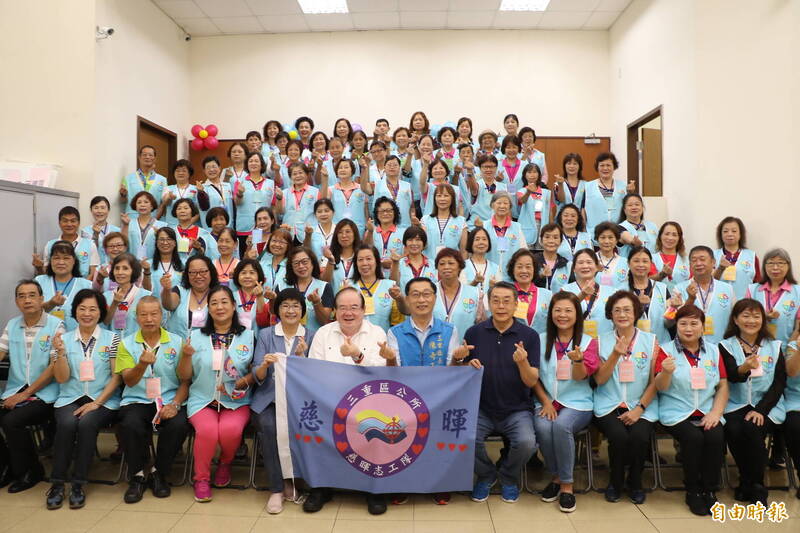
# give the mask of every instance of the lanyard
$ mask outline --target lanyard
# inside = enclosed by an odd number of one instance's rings
[[[385,182],[388,189],[392,197],[395,201],[397,200],[398,192],[399,192],[400,184],[398,183],[396,187],[392,184],[390,180],[386,179]]]
[[[570,249],[571,253],[574,255],[575,250],[577,243],[577,239],[578,235],[576,234],[577,235],[573,237],[567,236],[565,233],[564,237],[566,240]]]
[[[760,344],[758,343],[751,344],[746,341],[740,337],[738,337],[739,342],[743,345],[745,345],[741,347],[747,346],[747,349],[748,347],[750,351],[745,353],[746,356],[752,355],[758,352],[759,347],[760,349]]]
[[[360,283],[360,287],[361,291],[366,291],[369,297],[373,297],[373,293],[372,290],[378,282],[380,280],[376,279],[372,284],[370,287],[365,287],[367,286],[363,283],[363,279]]]
[[[503,226],[505,227],[497,226],[493,226],[494,230],[495,230],[496,236],[501,237],[505,237],[505,236],[510,225],[508,226]]]
[[[84,344],[82,340],[80,340],[81,347],[83,351],[85,359],[90,359],[92,356],[93,349],[95,345],[96,339],[92,336],[87,343]]]
[[[782,297],[783,293],[787,291],[781,288],[780,287],[774,297],[768,287],[768,289],[764,291],[765,297],[765,305],[767,313],[771,313]]]
[[[386,230],[387,231],[380,231],[381,239],[382,237],[384,252],[388,248],[391,237],[394,232]]]
[[[697,292],[699,297],[700,297],[702,309],[705,313],[708,309],[708,301],[713,292],[714,281],[712,279],[708,289],[704,295],[699,283],[697,285]]]
[[[206,298],[207,297],[210,290],[209,288],[204,294],[202,298],[200,299],[195,296],[196,303],[200,306],[205,302]],[[191,296],[194,296],[194,293],[191,293]],[[201,307],[197,308],[200,309]]]
[[[142,243],[144,243],[147,233],[153,226],[155,222],[155,220],[151,217],[147,224],[146,224],[144,228],[143,229],[140,225],[139,227],[140,231],[140,239]]]
[[[485,278],[485,275],[488,269],[488,262],[487,260],[484,264],[483,273],[482,271],[481,276]],[[476,273],[477,275],[478,271],[477,267],[475,264],[472,258],[468,259],[472,265],[472,266]]]
[[[153,352],[154,355],[157,355],[161,345],[156,343],[156,347],[152,347],[145,342],[142,342],[143,350],[147,350]],[[150,372],[150,377],[155,376],[154,367],[155,363],[151,363],[148,367]]]
[[[349,261],[345,259],[341,259],[341,263],[344,271],[345,278],[349,278],[350,276],[350,272],[352,269],[354,261],[354,258],[351,258]]]
[[[689,360],[694,362],[693,366],[697,367],[700,359],[700,350],[696,355],[687,349],[683,347],[683,352],[684,354]]]
[[[638,329],[634,328],[634,335],[629,344],[627,348],[626,354],[623,356],[626,361],[629,360],[632,354],[633,348],[635,345],[636,341],[638,337],[639,331]],[[616,336],[616,331],[615,334]]]
[[[451,318],[452,311],[455,305],[459,298],[462,287],[461,283],[459,281],[458,289],[448,305],[447,296],[444,288],[440,282],[439,287],[441,289],[442,299],[445,307],[447,322],[450,322]]]
[[[303,195],[304,197],[306,190],[305,185],[302,189],[298,190],[292,187],[290,190],[294,199],[295,205],[295,209],[299,211]]]
[[[225,204],[224,188],[221,184],[219,188],[218,186],[214,184],[209,181],[209,186],[210,186],[217,192],[221,199],[222,206],[225,207]]]
[[[415,278],[416,277],[420,277],[425,268],[428,266],[426,261],[423,258],[423,263],[418,269],[414,267],[411,263],[409,258],[407,258],[406,261],[407,266],[410,268]]]
[[[448,213],[448,216],[445,222],[442,226],[441,219],[437,217],[438,226],[439,226],[440,239],[439,243],[442,244],[444,240],[444,234],[446,230],[450,220],[451,217]]]
[[[741,249],[737,250],[736,252],[731,254],[727,250],[723,249],[723,252],[726,259],[729,262],[733,265],[735,265],[737,261],[741,251]]]
[[[223,266],[220,259],[215,260],[218,273],[219,271],[219,276],[225,279],[229,279],[229,275],[228,273],[235,263],[237,259],[232,258],[227,267],[222,271]]]
[[[248,300],[246,298],[246,294],[240,288],[239,293],[241,303],[240,305],[244,310],[248,312],[251,310],[252,306],[256,299],[256,297],[254,296]]]
[[[188,183],[182,190],[176,183],[175,189],[177,193],[179,198],[182,199],[188,194],[190,189],[190,185]]]
[[[593,307],[596,301],[599,292],[599,288],[595,287],[595,290],[590,298],[588,302],[587,307],[583,314],[584,319],[590,316]]]
[[[601,256],[599,252],[598,252],[597,256],[600,263],[604,272],[608,270],[612,262],[614,262],[617,257],[616,253],[613,254],[611,259],[605,264],[603,264],[602,256]]]
[[[570,340],[571,341],[565,344],[558,339],[555,339],[554,346],[556,350],[558,358],[560,358],[568,352],[573,343],[574,339]]]
[[[147,182],[150,181],[150,177],[154,175],[154,171],[150,171],[150,174],[146,175],[145,175],[141,169],[138,169],[137,172],[141,185],[144,190],[147,190]]]
[[[168,264],[169,268],[165,268],[164,265],[163,261],[160,261],[160,265],[164,275],[170,274],[173,268],[171,261]]]
[[[64,284],[61,290],[62,295],[66,295],[70,293],[68,290],[72,284],[75,279],[73,276],[69,281]],[[59,285],[53,276],[53,287],[54,293],[59,291]]]

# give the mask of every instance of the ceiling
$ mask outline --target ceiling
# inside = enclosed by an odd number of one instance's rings
[[[206,36],[260,33],[317,32],[373,30],[501,29],[576,30],[607,30],[632,0],[551,0],[545,12],[499,12],[500,0],[347,0],[350,13],[309,15],[303,14],[296,0],[151,0],[191,36]]]

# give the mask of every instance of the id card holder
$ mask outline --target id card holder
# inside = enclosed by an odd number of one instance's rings
[[[224,351],[220,349],[214,349],[212,352],[212,371],[221,371],[223,362],[224,355]]]
[[[606,286],[612,286],[613,284],[613,279],[612,275],[607,273],[603,273],[600,277],[600,284]]]
[[[247,329],[251,329],[252,323],[251,313],[243,310],[239,310],[238,313],[238,317],[239,323]]]
[[[619,381],[622,383],[629,383],[634,382],[635,378],[634,369],[634,363],[629,359],[621,359],[618,364],[618,369]]]
[[[556,374],[556,379],[562,381],[571,379],[571,360],[565,356],[557,361]]]
[[[736,281],[736,268],[734,264],[725,268],[722,275],[722,280],[727,281]]]
[[[183,237],[179,237],[178,240],[177,247],[177,251],[180,253],[187,253],[189,252],[190,244],[190,240],[187,238]]]
[[[191,328],[200,328],[204,326],[206,322],[207,314],[207,310],[205,308],[201,310],[197,310],[192,313],[192,321]]]
[[[266,200],[266,195],[265,191],[259,190],[255,190],[253,196],[253,204],[258,205],[264,205]]]
[[[373,315],[375,314],[375,310],[374,297],[370,296],[365,296],[364,301],[365,299],[365,315]]]
[[[148,399],[153,399],[157,398],[161,396],[161,385],[159,377],[150,377],[152,378],[147,378],[145,383],[146,387],[146,395]]]
[[[702,390],[706,388],[706,378],[705,369],[698,367],[693,367],[690,369],[691,387],[692,390]]]
[[[499,251],[504,252],[508,251],[509,247],[509,245],[508,238],[504,236],[505,237],[499,237],[497,242]]]
[[[713,318],[709,316],[705,316],[704,331],[704,335],[711,336],[709,335],[714,335],[714,330],[715,332]]]
[[[252,236],[251,240],[254,248],[258,243],[262,242],[263,236],[263,230],[259,229],[254,229],[252,232]]]
[[[516,194],[517,190],[517,184],[512,181],[509,176],[509,179],[507,185],[507,189],[508,191],[512,196]]]
[[[83,382],[88,381],[95,381],[94,364],[93,359],[84,359],[80,361],[79,372],[79,380]]]
[[[518,299],[515,312],[513,317],[521,319],[527,323],[528,318],[529,306],[529,302],[525,302]]]
[[[125,329],[126,325],[127,312],[118,309],[114,314],[112,324],[113,329],[117,330],[121,330]]]
[[[543,208],[543,204],[542,200],[536,200],[534,203],[534,211],[538,213],[542,212]]]
[[[64,310],[59,308],[59,309],[52,310],[50,314],[63,321],[65,318],[65,312]]]
[[[637,323],[637,328],[645,332],[651,332],[651,321],[648,319],[640,319]]]
[[[751,369],[750,373],[750,377],[760,377],[764,376],[764,368],[762,364],[761,357],[760,355],[759,358],[759,363],[758,365],[755,369]]]
[[[584,320],[584,333],[590,336],[594,339],[597,339],[598,331],[598,326],[597,321],[593,320]]]

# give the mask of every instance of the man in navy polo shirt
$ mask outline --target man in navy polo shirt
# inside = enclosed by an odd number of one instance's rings
[[[488,297],[492,318],[470,327],[465,334],[466,343],[474,347],[465,361],[475,368],[484,368],[476,435],[476,448],[475,471],[477,478],[471,497],[473,501],[480,502],[487,500],[491,488],[499,477],[502,500],[508,503],[515,503],[519,496],[519,482],[521,470],[536,450],[536,441],[534,432],[532,390],[539,377],[539,365],[540,343],[538,334],[531,328],[514,319],[517,297],[517,291],[511,283],[499,282],[490,289]],[[485,440],[489,434],[501,434],[509,443],[508,453],[496,466],[486,453]]]

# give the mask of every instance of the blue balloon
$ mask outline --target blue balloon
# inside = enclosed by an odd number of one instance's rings
[[[435,124],[430,127],[430,134],[435,138],[438,134],[442,127],[443,126],[439,124]]]
[[[452,121],[449,121],[444,124],[445,127],[449,127],[455,129],[456,127],[456,123]]]
[[[294,129],[294,124],[292,123],[286,123],[282,124],[283,131],[288,133],[290,131]]]

